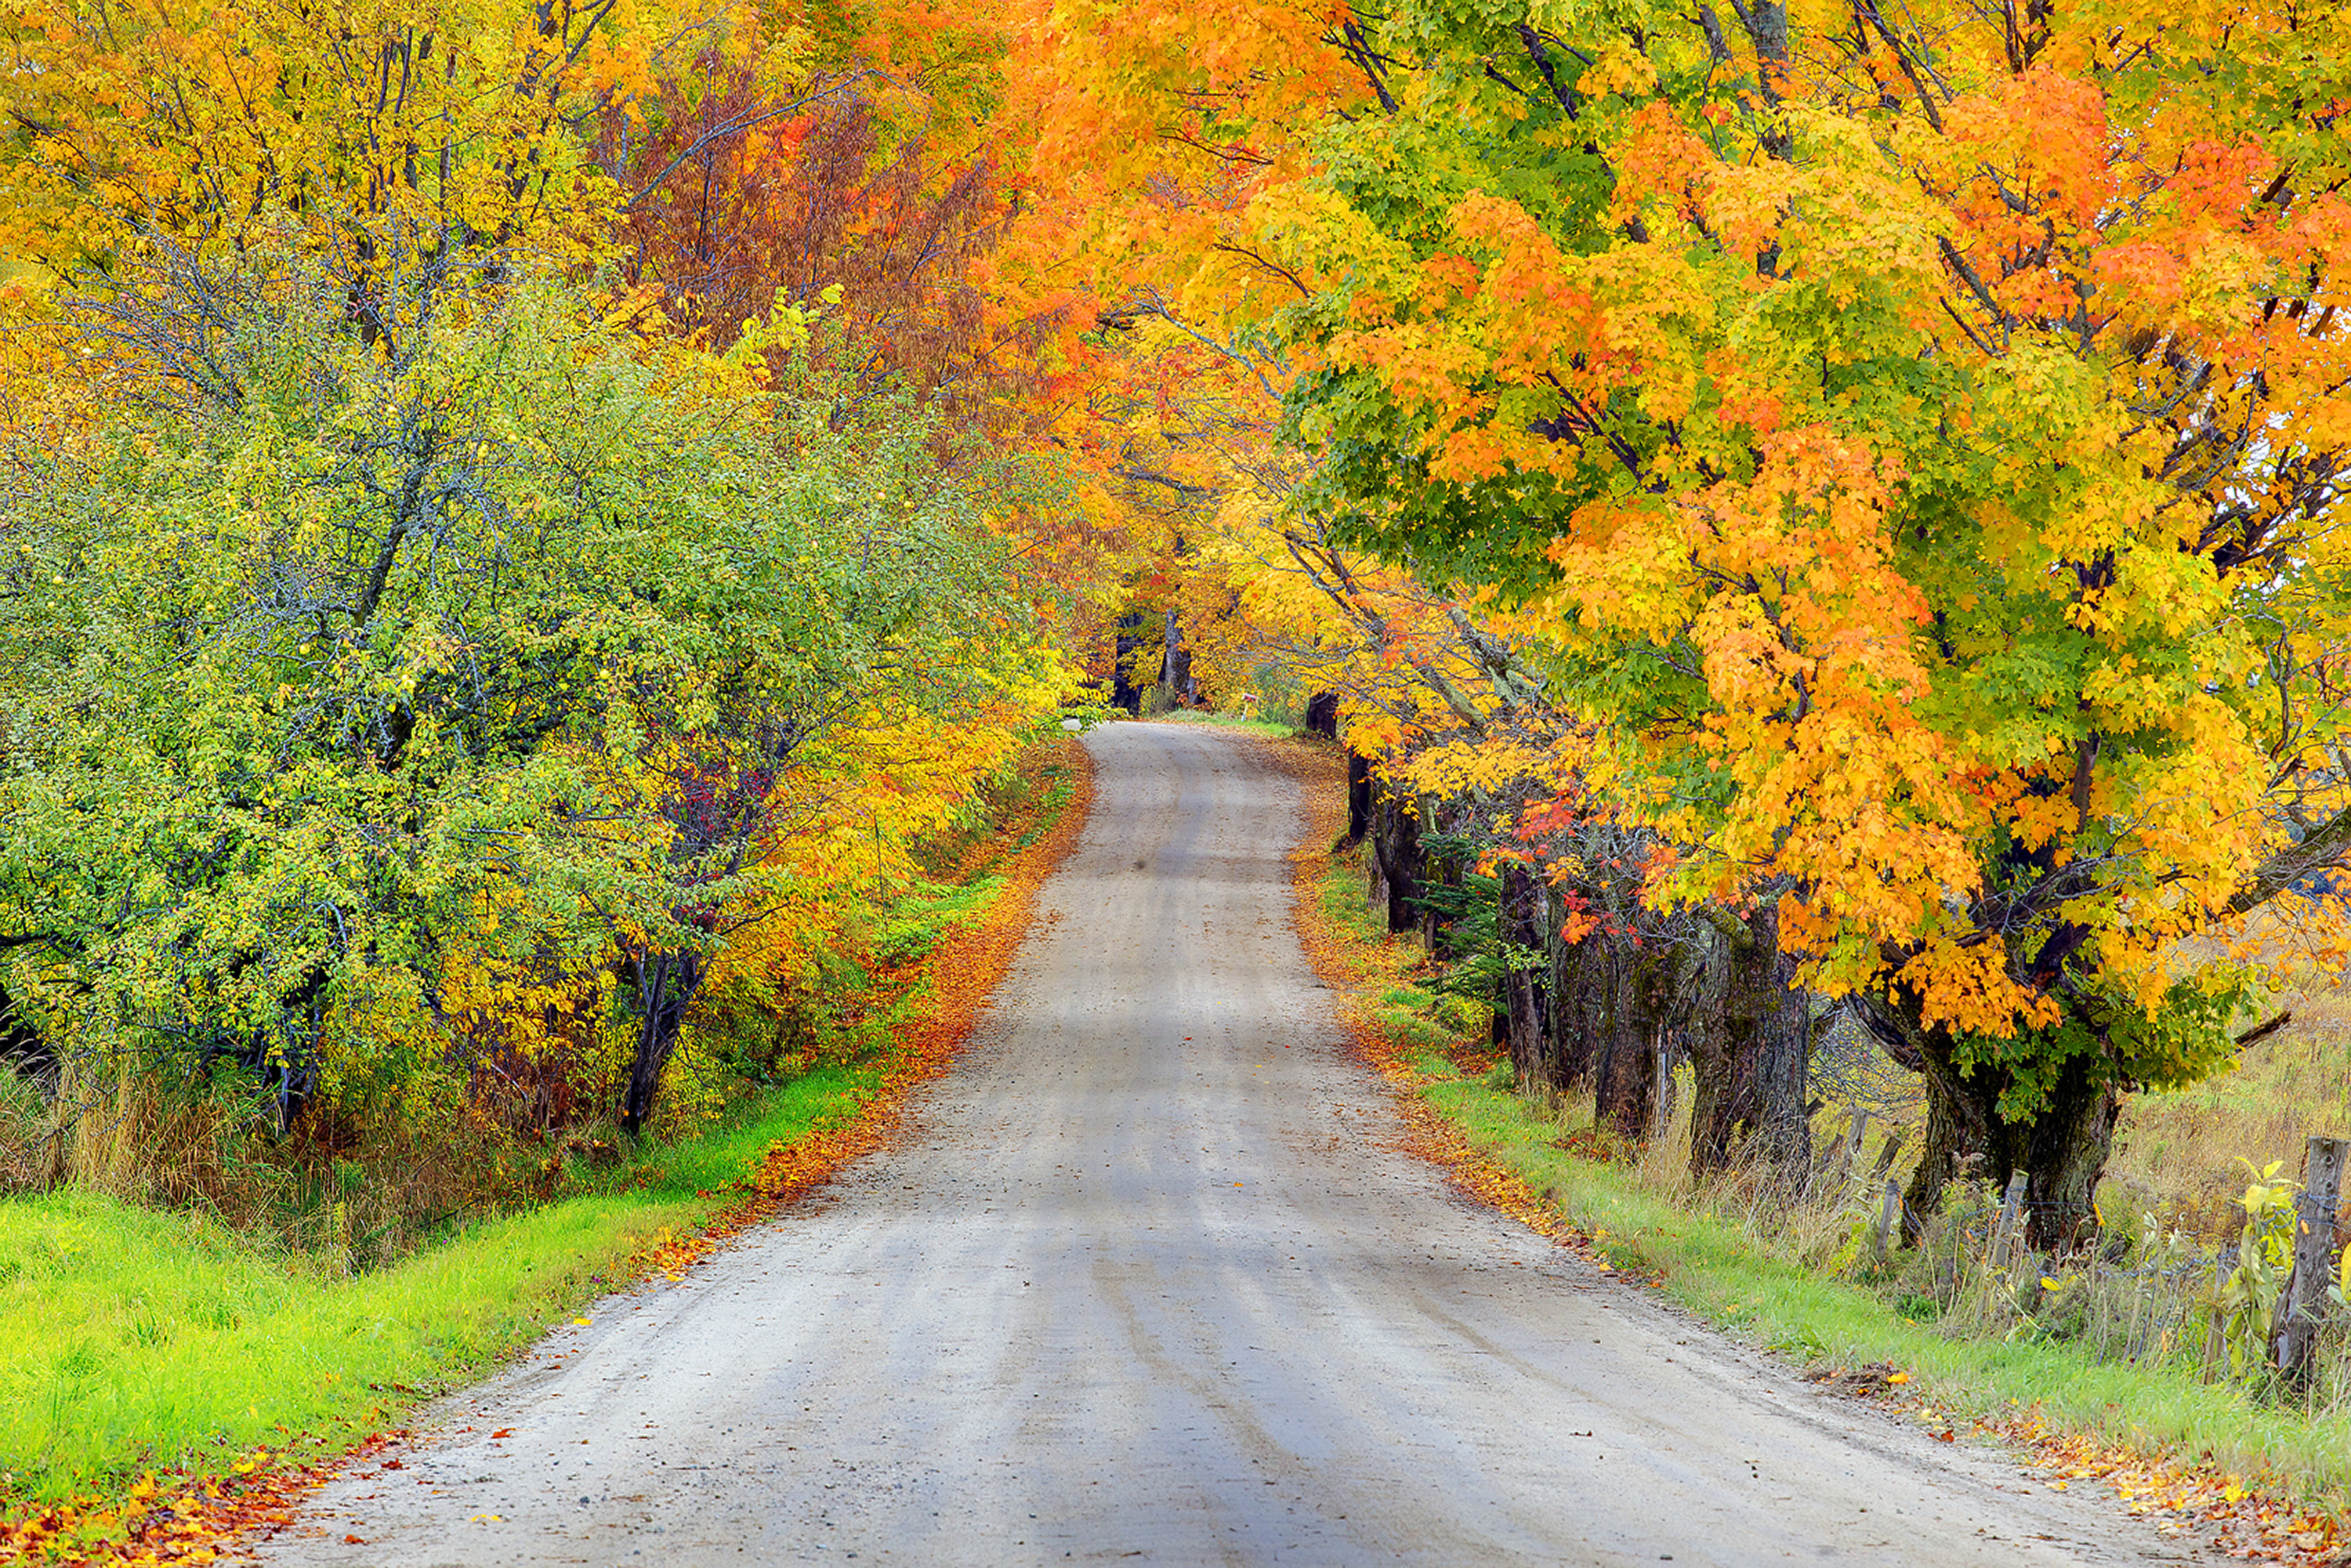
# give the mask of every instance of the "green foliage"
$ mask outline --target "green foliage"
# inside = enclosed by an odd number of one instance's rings
[[[875,957],[886,963],[905,963],[922,958],[954,929],[981,917],[1003,884],[1002,876],[986,876],[958,886],[916,880],[894,896],[874,931],[871,947]]]
[[[2024,1029],[2007,1038],[1980,1034],[1961,1036],[1953,1058],[1963,1072],[1989,1067],[2006,1075],[1997,1103],[1999,1115],[2011,1124],[2029,1124],[2050,1105],[2053,1092],[2070,1061],[2086,1058],[2093,1067],[2091,1082],[2126,1088],[2170,1088],[2198,1081],[2223,1066],[2234,1054],[2235,1020],[2261,997],[2255,977],[2242,966],[2217,966],[2199,977],[2173,983],[2151,1012],[2134,999],[2083,998],[2070,1006],[2054,1027]]]
[[[645,977],[703,973],[741,932],[776,947],[856,873],[857,852],[789,852],[870,779],[859,737],[1019,720],[1050,703],[1050,664],[982,510],[988,467],[944,468],[928,422],[883,399],[841,418],[816,367],[770,393],[762,358],[793,353],[800,321],[782,311],[722,359],[629,340],[552,280],[494,284],[458,270],[428,276],[395,322],[364,337],[299,255],[224,264],[200,395],[124,411],[85,445],[25,449],[44,482],[13,490],[0,517],[20,591],[0,599],[0,705],[10,716],[0,809],[0,923],[8,991],[55,1041],[188,1064],[231,1059],[279,1090],[285,1114],[315,1092],[414,1115],[444,1114],[469,1051],[625,1053],[632,1011],[660,1070],[692,984]],[[870,861],[934,825],[863,809]],[[162,287],[122,308],[153,310],[158,332],[186,302]],[[959,789],[952,768],[935,784],[887,792],[923,808]],[[184,369],[166,347],[144,369],[162,382]]]
[[[2241,1201],[2245,1218],[2237,1249],[2236,1265],[2220,1283],[2214,1308],[2221,1319],[2228,1375],[2241,1380],[2262,1379],[2272,1370],[2270,1331],[2273,1315],[2292,1270],[2297,1228],[2296,1202],[2302,1185],[2283,1174],[2280,1162],[2258,1169],[2241,1160],[2250,1182]]]

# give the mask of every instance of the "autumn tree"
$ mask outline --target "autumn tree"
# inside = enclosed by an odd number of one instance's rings
[[[702,979],[731,937],[784,913],[859,858],[792,850],[832,815],[867,735],[973,721],[1012,733],[1051,702],[1053,667],[967,484],[941,477],[922,421],[905,413],[836,434],[829,402],[776,399],[764,363],[805,343],[800,318],[774,316],[722,361],[681,349],[650,361],[550,287],[451,278],[411,333],[371,343],[350,329],[339,288],[291,260],[254,256],[210,277],[209,298],[235,303],[206,363],[225,379],[205,396],[31,460],[46,481],[9,498],[19,591],[6,602],[11,762],[0,935],[15,956],[9,993],[76,1037],[158,1057],[225,1051],[300,1092],[320,1052],[347,1059],[407,1030],[435,1030],[454,967],[480,972],[508,1011],[591,1009],[596,972],[618,967],[633,1036],[620,1117],[641,1126]],[[856,839],[899,843],[937,820],[860,818]],[[1003,747],[965,744],[966,758],[985,768]]]
[[[1764,6],[1576,13],[1201,14],[1200,31],[1155,30],[1109,6],[1081,38],[1040,22],[1067,57],[1115,54],[1107,103],[1064,97],[1058,128],[1148,123],[1147,162],[1193,158],[1172,246],[1154,263],[1200,287],[1235,266],[1295,285],[1291,302],[1244,310],[1290,347],[1291,436],[1317,465],[1301,501],[1346,542],[1506,609],[1502,628],[1594,736],[1591,788],[1681,852],[1650,878],[1653,903],[1719,906],[1802,961],[1801,980],[1847,996],[1926,1080],[1933,1128],[1913,1197],[1929,1202],[1964,1154],[2028,1174],[2043,1234],[2062,1239],[2083,1223],[2123,1092],[2195,1078],[2224,1063],[2255,977],[2235,963],[2181,967],[2184,938],[2227,932],[2339,854],[2339,704],[2328,653],[2342,611],[2334,527],[2345,433],[2345,334],[2333,302],[2344,235],[2344,17],[2228,5],[2158,19],[2094,5],[1909,11]]]
[[[993,360],[992,330],[1014,330],[994,320],[972,277],[974,264],[992,247],[1007,211],[1001,182],[985,157],[950,167],[933,152],[927,136],[894,125],[891,104],[858,77],[818,94],[800,93],[778,102],[758,96],[750,71],[719,83],[665,82],[658,98],[629,108],[630,136],[608,131],[601,150],[636,191],[621,215],[626,281],[655,289],[670,319],[724,349],[742,327],[779,303],[813,311],[854,362],[851,399],[891,392],[923,402],[939,401],[973,422],[1005,417],[1003,385],[1016,366]]]

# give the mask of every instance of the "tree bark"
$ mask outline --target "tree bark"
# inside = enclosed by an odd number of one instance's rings
[[[1392,790],[1381,794],[1373,815],[1370,861],[1370,901],[1376,906],[1384,905],[1387,930],[1393,934],[1413,929],[1419,915],[1411,901],[1417,895],[1426,860],[1420,847],[1420,821],[1402,799]]]
[[[1171,606],[1165,616],[1162,667],[1158,688],[1158,711],[1171,710],[1190,701],[1196,693],[1190,674],[1190,650],[1182,643],[1179,612]]]
[[[2000,1103],[2015,1082],[2011,1072],[1980,1061],[1964,1071],[1958,1062],[1960,1042],[1947,1031],[1919,1025],[1917,998],[1900,992],[1892,998],[1863,998],[1858,1013],[1898,1061],[1923,1074],[1928,1108],[1924,1146],[1905,1197],[1917,1213],[1936,1210],[1949,1182],[1965,1175],[2001,1186],[2020,1171],[2026,1175],[2027,1244],[2038,1249],[2068,1252],[2088,1242],[2095,1229],[2095,1197],[2118,1122],[2123,1092],[2100,1046],[2065,1059],[2043,1106],[2030,1120],[2013,1121],[2002,1115]]]
[[[1425,906],[1415,911],[1424,949],[1431,957],[1442,960],[1455,956],[1449,919],[1437,909]],[[1435,888],[1458,889],[1461,884],[1462,867],[1453,856],[1429,853],[1423,849],[1420,892],[1428,896]],[[1440,832],[1454,825],[1439,820],[1435,824]],[[1437,809],[1433,802],[1430,809],[1433,814]]]
[[[1348,819],[1347,839],[1350,843],[1359,842],[1369,830],[1374,805],[1374,784],[1370,759],[1350,748],[1347,758]]]
[[[1691,1166],[1699,1174],[1727,1167],[1737,1158],[1771,1166],[1777,1177],[1801,1184],[1810,1168],[1810,1134],[1807,1099],[1810,1055],[1817,1027],[1812,994],[1790,988],[1796,965],[1778,945],[1776,903],[1767,903],[1742,920],[1743,936],[1724,935],[1717,958],[1722,977],[1716,1016],[1693,1032],[1694,1097]]]
[[[1334,739],[1338,737],[1339,694],[1329,692],[1319,692],[1311,695],[1305,708],[1304,727],[1310,733]]]
[[[639,1028],[621,1109],[622,1126],[632,1137],[640,1135],[653,1106],[663,1071],[676,1048],[689,1005],[705,972],[703,956],[689,949],[657,952],[631,958],[627,967],[634,988]]]
[[[1587,1082],[1593,1074],[1605,1027],[1608,959],[1604,937],[1589,933],[1581,941],[1558,946],[1552,967],[1552,1030],[1549,1055],[1549,1081],[1552,1088],[1566,1090]]]
[[[1562,1086],[1553,1081],[1551,966],[1506,968],[1502,989],[1502,1019],[1513,1071],[1521,1089],[1556,1089]],[[1501,867],[1498,936],[1504,947],[1544,951],[1551,921],[1547,887],[1530,866],[1510,862]]]
[[[1657,1039],[1665,1025],[1666,953],[1661,948],[1641,946],[1631,936],[1617,936],[1604,943],[1608,985],[1606,1016],[1598,1030],[1592,1072],[1596,1120],[1636,1142],[1648,1134],[1656,1086]]]
[[[1924,1150],[1905,1197],[1918,1213],[1936,1208],[1949,1182],[1966,1173],[1999,1186],[2021,1171],[2026,1176],[2026,1242],[2034,1249],[2065,1251],[2083,1246],[2095,1231],[2095,1197],[2119,1118],[2122,1096],[2095,1052],[2080,1053],[2065,1061],[2045,1106],[2028,1121],[2011,1121],[2001,1114],[1999,1103],[2014,1080],[2008,1072],[1980,1063],[1964,1074],[1955,1063],[1957,1042],[1941,1030],[1919,1034],[1928,1112]]]

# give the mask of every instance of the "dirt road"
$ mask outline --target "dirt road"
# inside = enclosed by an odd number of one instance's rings
[[[1811,1388],[1447,1191],[1432,1170],[1390,1146],[1398,1128],[1379,1083],[1350,1060],[1289,923],[1286,855],[1300,828],[1290,786],[1244,741],[1196,727],[1123,725],[1094,733],[1095,811],[1078,851],[1042,892],[1040,919],[975,1051],[918,1104],[907,1139],[680,1284],[613,1299],[525,1364],[436,1414],[442,1435],[330,1488],[268,1556],[285,1564],[897,1563],[2100,1563],[2180,1560],[2152,1533],[2085,1498],[2049,1494],[1996,1455],[1947,1445]]]

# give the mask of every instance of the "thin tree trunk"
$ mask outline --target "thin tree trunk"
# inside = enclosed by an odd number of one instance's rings
[[[1370,759],[1350,748],[1347,759],[1348,819],[1347,838],[1350,843],[1360,841],[1368,831],[1371,823],[1374,801],[1374,784]]]
[[[1502,987],[1504,1032],[1516,1079],[1523,1089],[1554,1089],[1551,1020],[1550,967],[1506,968]],[[1550,921],[1546,884],[1529,866],[1509,862],[1501,867],[1498,936],[1506,952],[1513,948],[1543,951]]]
[[[1394,790],[1384,792],[1374,811],[1371,836],[1372,898],[1375,905],[1384,904],[1387,930],[1393,934],[1413,929],[1418,915],[1411,902],[1417,894],[1426,862],[1420,846],[1420,821]]]
[[[654,953],[633,960],[630,966],[635,988],[639,1029],[621,1110],[622,1127],[633,1137],[640,1134],[652,1112],[659,1088],[661,1075],[676,1047],[688,1008],[705,971],[702,956],[689,949]]]

